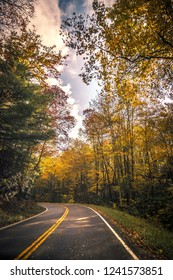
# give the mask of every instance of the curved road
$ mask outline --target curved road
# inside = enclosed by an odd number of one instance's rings
[[[106,260],[122,260],[138,259],[135,255],[121,240],[116,234],[97,212],[87,207],[73,204],[58,204],[44,203],[43,206],[48,208],[47,211],[40,215],[16,225],[0,231],[0,259],[3,260],[11,259],[54,260]]]

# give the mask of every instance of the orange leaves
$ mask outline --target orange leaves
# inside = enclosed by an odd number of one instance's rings
[[[87,174],[88,170],[93,158],[93,154],[91,149],[88,145],[81,141],[77,140],[76,139],[70,148],[69,146],[69,148],[56,157],[44,157],[41,161],[40,167],[41,175],[44,178],[48,177],[49,174],[52,174],[61,180],[66,179],[70,179],[75,180],[76,176],[78,176],[80,172],[84,174]]]

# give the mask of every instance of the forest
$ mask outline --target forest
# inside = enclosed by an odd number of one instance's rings
[[[0,84],[1,96],[0,111],[1,117],[0,140],[0,159],[1,163],[0,176],[0,206],[9,202],[15,197],[28,199],[32,197],[37,201],[90,203],[100,205],[105,205],[125,211],[133,215],[158,222],[169,230],[173,228],[173,115],[172,90],[173,68],[173,5],[171,0],[116,0],[112,6],[106,6],[101,1],[93,0],[93,14],[89,15],[73,13],[71,17],[64,19],[61,29],[61,35],[67,47],[73,50],[78,56],[82,56],[84,63],[80,76],[84,83],[89,84],[94,78],[102,89],[83,112],[83,127],[80,131],[78,139],[69,139],[68,135],[70,130],[75,124],[75,120],[71,113],[67,95],[57,86],[51,87],[47,84],[46,80],[49,75],[59,78],[60,74],[56,66],[64,64],[66,59],[52,47],[44,46],[39,35],[33,30],[27,28],[29,19],[33,14],[34,0],[26,1],[3,0],[0,5],[3,13],[1,17],[1,25],[2,32],[0,44]],[[8,15],[11,11],[12,6],[14,15],[10,22]],[[22,8],[28,12],[23,15]]]
[[[58,86],[50,86],[47,81],[48,77],[59,78],[60,74],[58,67],[64,64],[66,57],[56,50],[55,46],[49,47],[45,46],[42,42],[41,36],[37,33],[34,27],[31,29],[29,24],[34,12],[35,0],[2,0],[0,4],[1,15],[0,20],[1,35],[0,40],[0,116],[1,120],[0,129],[0,206],[3,209],[9,206],[18,208],[21,200],[26,202],[31,200],[35,180],[39,175],[39,167],[41,159],[46,155],[51,153],[54,147],[60,148],[68,140],[68,131],[74,126],[75,122],[74,117],[72,116],[67,94]]]

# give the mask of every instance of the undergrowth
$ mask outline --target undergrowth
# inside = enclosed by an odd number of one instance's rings
[[[135,217],[125,212],[110,208],[102,206],[93,206],[96,210],[100,211],[103,213],[112,220],[119,225],[122,230],[127,233],[130,237],[134,239],[137,244],[140,244],[147,249],[148,249],[160,259],[173,259],[173,232],[170,231],[165,229],[160,226],[157,226],[152,224],[146,220],[145,220],[141,218]]]

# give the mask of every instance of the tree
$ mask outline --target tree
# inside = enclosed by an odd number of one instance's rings
[[[23,25],[20,34],[12,31],[8,37],[5,41],[1,40],[0,43],[0,50],[1,58],[2,62],[8,60],[8,70],[13,72],[17,71],[21,71],[20,75],[24,75],[21,70],[27,71],[27,79],[32,82],[38,83],[44,86],[48,85],[47,84],[47,78],[50,76],[55,77],[57,80],[61,74],[57,68],[58,65],[62,65],[66,57],[62,56],[61,52],[55,51],[55,46],[50,47],[46,47],[46,46],[42,44],[41,37],[40,35],[37,35],[35,30],[27,30],[27,26]]]
[[[59,72],[56,68],[57,64],[61,64],[64,58],[60,54],[56,54],[53,49],[43,46],[39,36],[35,34],[35,31],[27,31],[24,26],[20,35],[12,32],[10,37],[1,43],[0,47],[1,51],[0,62],[0,88],[1,92],[0,113],[2,122],[0,127],[1,171],[1,196],[7,199],[11,196],[15,195],[22,191],[23,193],[32,187],[33,180],[37,172],[41,156],[48,140],[53,140],[57,143],[67,140],[68,131],[74,124],[74,119],[70,114],[70,108],[67,95],[57,86],[49,87],[45,79],[51,74],[57,79],[59,76]],[[36,149],[37,145],[41,146],[41,152]]]
[[[62,31],[66,45],[76,50],[77,55],[82,55],[85,61],[84,66],[84,71],[80,74],[85,82],[88,83],[94,78],[100,79],[101,84],[107,84],[108,79],[110,85],[115,87],[128,76],[129,79],[135,79],[139,82],[153,83],[153,90],[155,86],[158,95],[158,88],[161,88],[160,92],[163,96],[163,87],[165,90],[164,95],[167,89],[167,94],[171,93],[172,82],[171,81],[172,77],[171,72],[173,59],[172,36],[172,6],[171,1],[164,0],[154,1],[133,1],[123,0],[115,1],[111,7],[107,7],[101,2],[94,0],[93,3],[94,14],[90,16],[72,14],[73,16],[65,20],[62,26]]]
[[[34,5],[36,2],[36,0],[1,0],[0,3],[0,29],[1,35],[4,34],[9,31],[15,30],[16,28],[20,28],[23,24],[27,24],[29,21],[30,17],[32,17],[34,12]]]

